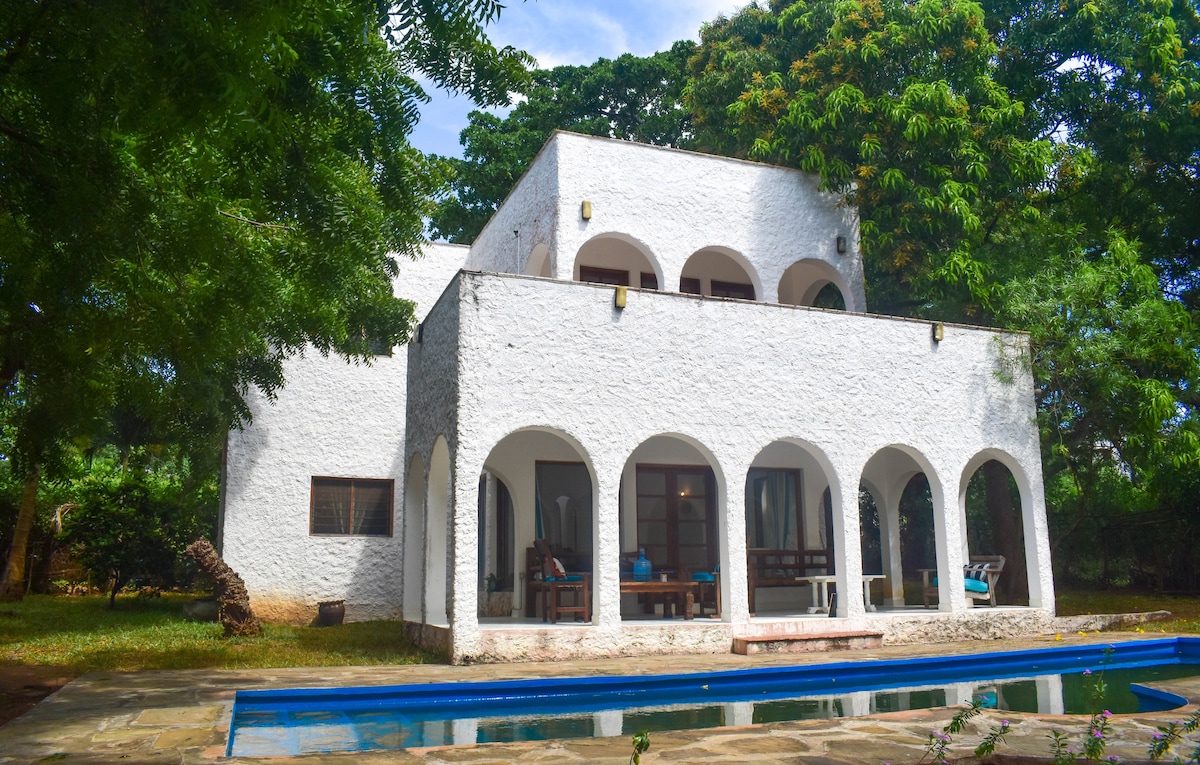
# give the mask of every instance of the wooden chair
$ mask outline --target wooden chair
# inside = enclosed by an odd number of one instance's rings
[[[685,570],[683,579],[690,579],[695,582],[697,591],[696,602],[698,609],[698,615],[702,617],[706,616],[706,608],[712,608],[712,618],[720,619],[721,613],[721,597],[720,576],[719,572],[698,572],[688,575]]]
[[[543,618],[544,622],[557,623],[560,616],[574,614],[577,621],[590,622],[590,598],[591,594],[590,573],[578,573],[556,572],[555,560],[548,545],[544,539],[537,539],[534,544],[541,561],[542,582],[541,586]],[[564,593],[570,593],[574,596],[571,605],[563,604],[562,597]]]
[[[971,556],[968,564],[963,566],[965,593],[971,606],[976,601],[989,601],[989,605],[994,608],[997,604],[996,595],[998,582],[1006,560],[1004,556],[996,555],[994,556]],[[922,576],[922,584],[923,604],[927,608],[938,599],[938,587],[935,569],[920,569]]]

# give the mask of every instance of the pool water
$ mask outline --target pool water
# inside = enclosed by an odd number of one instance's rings
[[[661,731],[867,715],[910,709],[961,705],[978,698],[985,707],[1022,712],[1087,714],[1094,711],[1091,691],[1099,679],[1108,687],[1101,706],[1117,714],[1171,709],[1186,700],[1137,687],[1142,683],[1200,675],[1200,638],[1178,638],[1121,644],[901,660],[851,662],[666,676],[565,678],[497,683],[455,683],[348,689],[314,689],[238,692],[227,751],[230,756],[261,756],[604,736],[627,736],[642,730]]]

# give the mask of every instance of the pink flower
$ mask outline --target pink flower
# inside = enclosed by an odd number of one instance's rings
[[[1103,713],[1103,717],[1108,718],[1112,717],[1112,713],[1108,710],[1104,710]]]
[[[1093,672],[1089,669],[1085,669],[1082,674],[1086,676],[1091,675]]]

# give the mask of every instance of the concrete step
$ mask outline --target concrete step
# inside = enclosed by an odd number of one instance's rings
[[[784,634],[738,637],[733,638],[732,653],[744,655],[786,652],[791,653],[814,652],[871,648],[879,648],[882,644],[882,633],[865,631],[805,634]]]

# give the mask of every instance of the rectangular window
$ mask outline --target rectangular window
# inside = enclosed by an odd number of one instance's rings
[[[580,281],[593,283],[614,285],[629,286],[629,273],[625,271],[585,266],[580,266]]]
[[[719,280],[712,280],[711,285],[711,293],[713,297],[721,297],[734,298],[748,300],[755,300],[755,295],[753,285],[718,281]]]
[[[565,463],[536,461],[535,466],[535,521],[537,538],[544,538],[556,555],[561,552],[575,560],[575,570],[589,570],[593,545],[592,522],[593,514],[591,477],[584,463]]]
[[[751,548],[803,551],[804,547],[802,504],[801,500],[802,476],[801,471],[792,469],[750,468],[747,479],[745,508],[747,540]]]
[[[640,285],[642,289],[658,290],[658,282],[656,274],[652,272],[641,272],[640,277]]]
[[[689,277],[681,277],[679,290],[681,293],[699,295],[701,294],[701,282],[699,278]]]
[[[390,536],[392,532],[392,513],[394,489],[394,481],[390,479],[358,479],[313,477],[311,491],[310,535],[345,535]]]
[[[636,469],[637,515],[637,542],[639,548],[643,548],[655,569],[703,571],[713,571],[719,559],[715,505],[715,476],[708,466],[651,466],[638,464]]]

